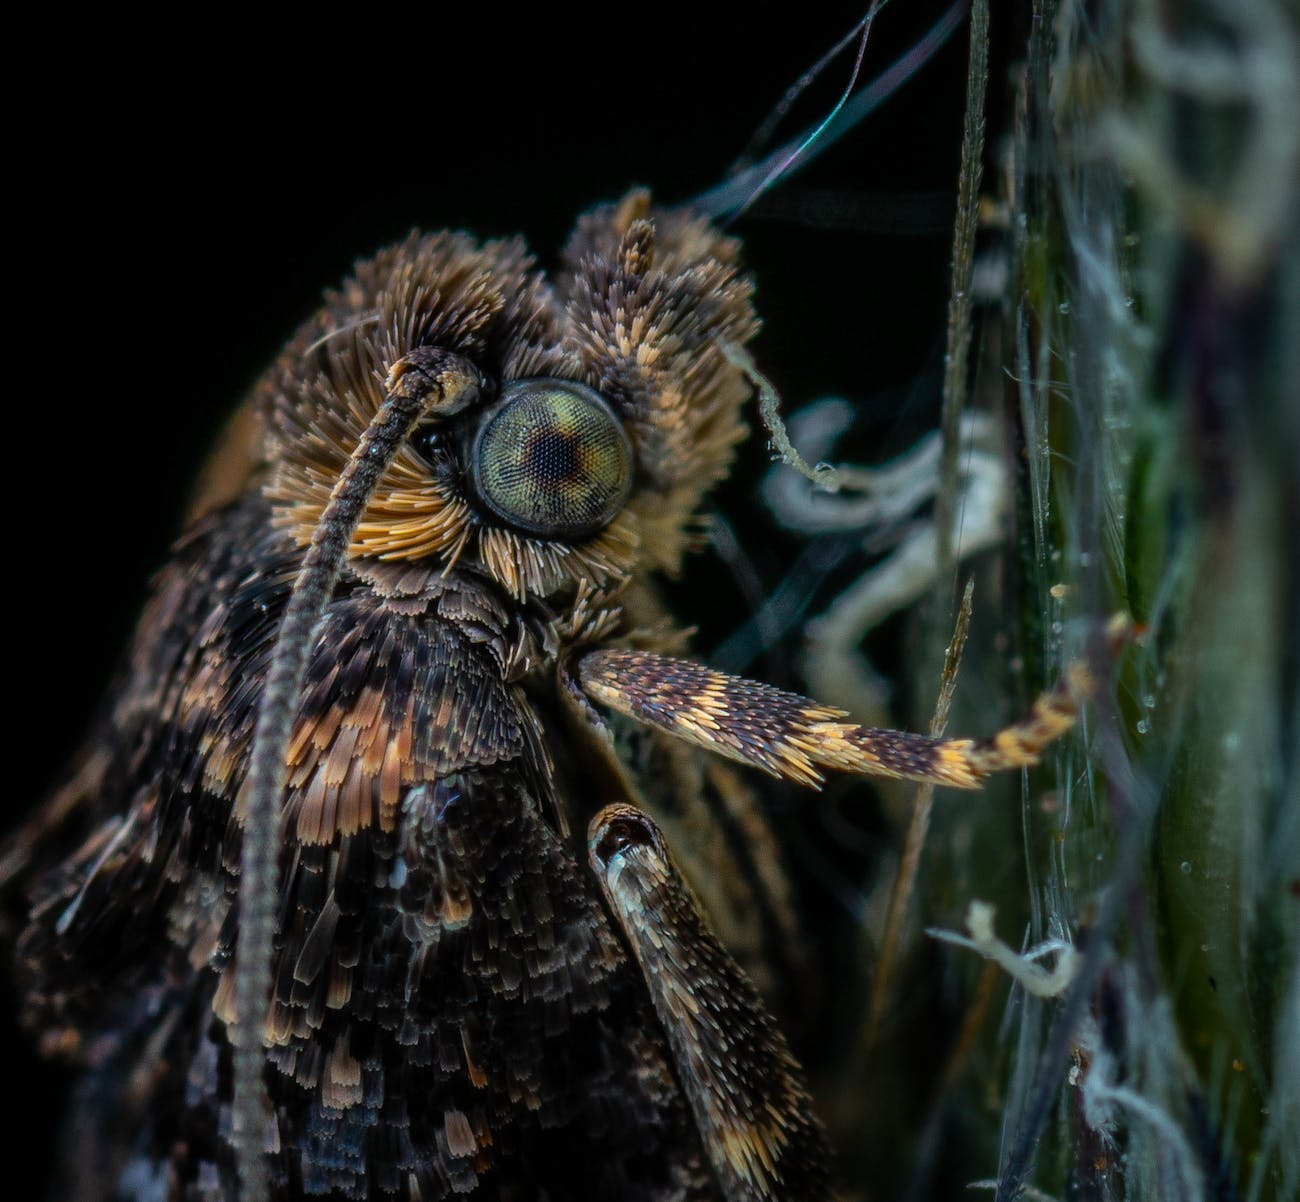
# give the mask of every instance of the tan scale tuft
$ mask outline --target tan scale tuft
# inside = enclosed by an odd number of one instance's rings
[[[435,472],[413,448],[404,448],[388,468],[352,539],[352,556],[423,566],[431,575],[461,563],[485,570],[515,598],[552,595],[584,582],[600,587],[627,579],[639,566],[674,571],[698,534],[697,506],[706,490],[724,476],[745,427],[739,414],[751,387],[718,347],[720,342],[744,343],[757,331],[749,281],[738,272],[738,244],[692,214],[651,210],[647,195],[638,192],[582,218],[565,252],[565,269],[553,284],[540,274],[519,240],[478,244],[460,232],[412,237],[357,267],[356,272],[299,333],[253,399],[266,424],[264,447],[270,469],[264,490],[275,506],[275,520],[305,546],[360,435],[383,402],[391,365],[419,347],[434,346],[465,356],[499,385],[525,377],[549,376],[584,383],[602,393],[624,422],[635,451],[634,488],[623,512],[601,531],[572,544],[518,533],[481,514],[464,490],[463,469]]]

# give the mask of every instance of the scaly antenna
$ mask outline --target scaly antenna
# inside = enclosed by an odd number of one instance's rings
[[[476,368],[460,356],[435,348],[419,348],[399,360],[388,373],[386,397],[342,471],[313,533],[282,618],[264,685],[244,787],[241,792],[243,826],[238,899],[239,915],[234,990],[232,1139],[242,1202],[269,1202],[267,1103],[263,1080],[279,887],[279,860],[287,752],[301,698],[301,690],[317,630],[336,585],[356,527],[394,456],[422,418],[451,416],[477,398],[483,379]]]

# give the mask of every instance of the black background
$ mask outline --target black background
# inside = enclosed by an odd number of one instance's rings
[[[758,7],[610,8],[594,23],[556,9],[521,19],[492,4],[449,18],[445,5],[403,16],[375,5],[285,31],[221,12],[190,11],[186,30],[119,17],[54,30],[32,50],[41,79],[11,122],[11,200],[21,206],[10,265],[9,500],[10,697],[18,705],[9,758],[18,774],[7,805],[14,821],[53,784],[79,738],[177,526],[189,486],[220,423],[285,339],[354,260],[413,228],[464,227],[484,236],[523,232],[545,263],[552,260],[578,211],[644,183],[664,202],[681,201],[717,182],[780,95],[861,16],[858,4],[816,4],[771,15]],[[882,417],[867,434],[880,458],[907,444],[909,430],[932,420],[936,389],[925,387],[941,358],[950,236],[943,215],[956,179],[967,45],[963,30],[921,74],[787,190],[832,189],[870,213],[924,192],[939,196],[939,221],[923,203],[855,230],[831,230],[754,217],[739,222],[766,327],[754,352],[792,405],[831,392],[851,396]],[[2,1126],[9,1197],[36,1196],[50,1158],[64,1083],[7,1025],[5,1048],[13,1118]],[[778,578],[790,548],[751,501],[751,487],[768,456],[755,438],[722,500],[768,585]],[[912,43],[946,6],[915,2],[891,5],[876,22],[863,73],[869,79]],[[744,604],[718,564],[702,559],[689,578],[705,647],[743,616]],[[787,134],[822,117],[847,81],[852,53],[837,60],[783,128]]]

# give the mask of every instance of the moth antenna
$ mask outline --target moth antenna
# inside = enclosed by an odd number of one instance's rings
[[[261,699],[247,772],[240,798],[243,823],[238,900],[239,913],[234,988],[232,1139],[242,1202],[266,1202],[270,1198],[267,1165],[267,1102],[263,1082],[265,1029],[268,1021],[279,881],[278,862],[287,755],[315,633],[338,581],[354,532],[380,480],[417,422],[432,416],[450,416],[478,397],[483,378],[476,368],[462,357],[436,348],[418,348],[389,369],[387,395],[340,474],[313,533],[279,627]]]
[[[687,206],[717,221],[728,222],[736,219],[773,185],[813,162],[914,76],[940,50],[964,21],[968,0],[956,0],[916,44],[855,95],[849,99],[857,69],[844,96],[825,119],[782,144],[759,161],[689,201]],[[871,15],[882,5],[873,5],[863,23],[864,45]]]

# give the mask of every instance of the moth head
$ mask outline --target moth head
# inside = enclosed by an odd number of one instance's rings
[[[645,569],[673,572],[699,531],[698,508],[704,493],[725,474],[744,427],[740,412],[751,388],[722,348],[747,341],[757,330],[749,283],[737,268],[738,244],[698,217],[680,211],[652,210],[644,192],[581,218],[554,279],[541,274],[519,240],[478,243],[462,233],[415,235],[364,263],[292,342],[260,391],[271,470],[265,486],[278,522],[305,546],[344,467],[404,363],[430,347],[459,357],[479,372],[482,383],[470,403],[418,426],[384,473],[353,535],[349,553],[355,570],[398,564],[407,588],[454,568],[485,573],[516,598],[553,597],[584,585],[606,587]]]

